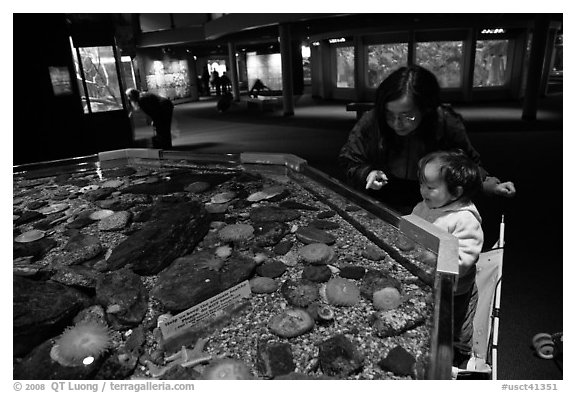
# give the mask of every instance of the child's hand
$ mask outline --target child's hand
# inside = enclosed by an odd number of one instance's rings
[[[378,170],[372,170],[368,175],[366,179],[367,183],[366,184],[366,189],[371,189],[378,190],[382,188],[388,181],[387,176],[382,171]]]

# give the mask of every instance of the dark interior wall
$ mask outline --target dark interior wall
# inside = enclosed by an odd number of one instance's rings
[[[55,97],[53,92],[49,72],[49,66],[66,66],[72,75],[73,64],[70,55],[70,45],[67,39],[67,30],[64,16],[57,14],[14,14],[14,68],[14,111],[13,142],[14,164],[47,160],[63,157],[67,149],[78,138],[77,131],[82,125],[82,109],[78,96],[77,86],[73,83],[73,94]]]
[[[13,14],[14,38],[14,89],[13,160],[15,165],[26,163],[89,155],[105,150],[129,147],[132,142],[131,128],[126,111],[122,110],[84,115],[79,89],[75,79],[75,73],[69,37],[73,30],[65,14]],[[72,94],[54,95],[48,67],[64,67],[70,73]],[[102,35],[95,29],[83,29],[76,26],[78,31],[89,31],[91,35],[101,40]],[[86,45],[90,45],[89,36],[74,41],[82,41]],[[94,46],[102,44],[94,42]],[[106,44],[112,45],[113,41]]]

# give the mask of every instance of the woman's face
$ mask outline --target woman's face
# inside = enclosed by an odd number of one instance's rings
[[[397,135],[402,136],[408,135],[416,129],[417,129],[421,122],[422,118],[422,114],[410,96],[405,96],[394,101],[391,101],[386,104],[386,121],[389,127],[393,129]]]

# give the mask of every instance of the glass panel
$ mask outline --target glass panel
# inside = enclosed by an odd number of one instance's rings
[[[478,40],[476,44],[476,50],[473,87],[502,86],[507,83],[506,77],[508,74],[506,70],[508,63],[507,55],[509,46],[509,40]]]
[[[463,41],[438,41],[436,42],[420,42],[416,44],[416,63],[426,68],[435,74],[438,79],[439,83],[442,88],[457,88],[461,86],[462,80],[462,53]]]
[[[368,65],[367,86],[373,88],[377,88],[382,81],[396,69],[407,64],[408,50],[408,43],[398,43],[395,44],[368,45]]]
[[[91,112],[99,112],[122,109],[121,95],[115,60],[112,46],[94,47],[79,48],[81,62],[87,89],[88,101],[90,105]],[[86,92],[84,92],[82,87],[81,89],[84,106],[84,112],[88,113],[86,98]],[[83,79],[79,72],[78,59],[75,57],[75,65],[79,79]]]
[[[337,70],[336,68],[337,75],[336,88],[355,88],[354,77],[354,46],[349,47],[340,47],[336,48],[336,60]]]

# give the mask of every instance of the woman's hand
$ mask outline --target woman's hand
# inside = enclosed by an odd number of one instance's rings
[[[507,197],[511,197],[515,196],[516,192],[513,182],[508,181],[510,182],[499,183],[496,187],[494,191],[495,194],[501,196]]]
[[[490,194],[507,197],[514,197],[516,193],[514,183],[509,181],[502,183],[498,178],[494,177],[487,177],[483,184],[484,191],[488,194]]]
[[[366,179],[366,189],[371,189],[378,190],[382,188],[388,181],[388,179],[384,173],[385,172],[383,172],[379,170],[372,170],[368,175]]]

